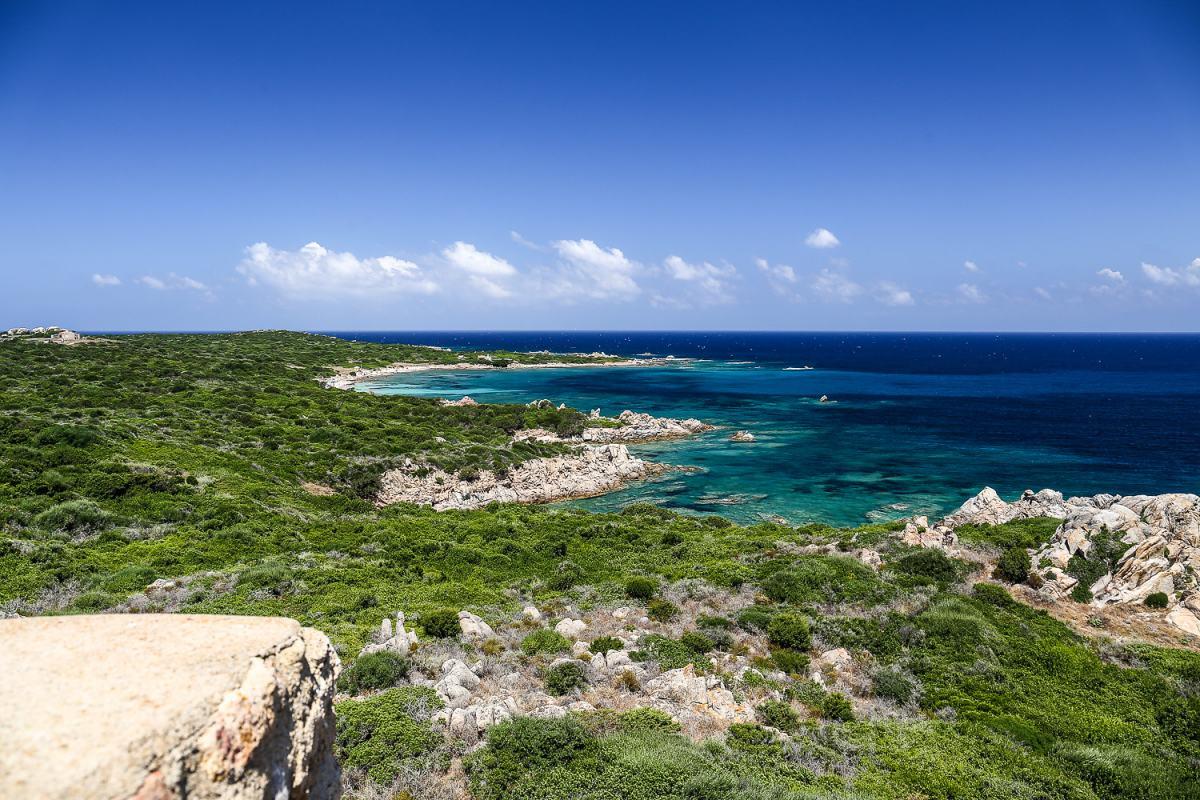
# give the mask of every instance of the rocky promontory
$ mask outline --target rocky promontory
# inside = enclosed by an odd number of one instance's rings
[[[469,478],[425,467],[409,460],[400,468],[384,473],[377,502],[382,505],[404,502],[429,505],[438,510],[480,508],[494,502],[537,503],[594,496],[619,488],[625,483],[663,472],[670,467],[632,456],[624,444],[607,444],[595,446],[583,446],[573,452],[551,457],[529,459],[514,467],[505,476],[484,470]]]

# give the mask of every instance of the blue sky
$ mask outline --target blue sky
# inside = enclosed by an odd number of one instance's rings
[[[1200,330],[1200,6],[1193,2],[466,3],[10,2],[0,14],[0,326],[51,322],[86,329],[227,329],[283,326],[310,329],[592,329]]]

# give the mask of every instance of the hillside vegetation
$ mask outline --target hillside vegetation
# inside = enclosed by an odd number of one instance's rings
[[[748,800],[775,798],[1200,798],[1200,654],[1084,637],[980,577],[980,564],[898,544],[894,526],[737,526],[719,517],[684,516],[641,504],[612,515],[565,508],[508,506],[443,514],[409,504],[378,508],[371,502],[380,472],[406,458],[454,471],[505,468],[562,446],[510,440],[523,427],[577,432],[586,422],[576,410],[491,405],[448,407],[431,400],[326,389],[315,380],[339,367],[458,361],[458,355],[430,349],[353,343],[322,336],[271,332],[233,335],[136,335],[69,347],[19,341],[0,344],[0,609],[17,614],[167,611],[291,616],[330,635],[349,670],[339,717],[339,748],[352,793],[362,796],[521,798]],[[565,646],[549,624],[520,618],[528,603],[554,618],[631,606],[648,620],[636,659],[656,671],[686,667],[723,681],[757,718],[702,737],[681,729],[666,714],[620,709],[573,713],[559,719],[517,718],[492,727],[480,743],[458,741],[434,726],[439,697],[406,677],[448,656],[478,659],[499,674],[527,669],[565,696],[584,697],[576,676],[553,665]],[[357,657],[383,618],[399,609],[414,619],[423,643],[411,660]],[[969,530],[963,538],[982,552],[1045,542],[1054,524],[1026,521]],[[837,691],[810,677],[816,658],[835,647],[853,655],[855,679]],[[495,638],[465,641],[446,614],[467,608],[493,624]],[[725,675],[720,659],[753,652],[755,669]],[[866,548],[882,558],[877,569],[854,557]],[[592,653],[621,647],[597,636]],[[617,696],[636,696],[627,685],[603,688]],[[510,360],[548,358],[496,353]]]

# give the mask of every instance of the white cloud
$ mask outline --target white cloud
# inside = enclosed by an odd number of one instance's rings
[[[1114,283],[1124,283],[1125,279],[1121,272],[1119,271],[1108,268],[1101,268],[1096,274],[1105,279]]]
[[[1033,290],[1036,295],[1041,298],[1045,300],[1051,300],[1052,296],[1050,292],[1046,288],[1040,287],[1035,287]]]
[[[687,282],[696,286],[701,304],[730,303],[733,298],[726,280],[736,276],[737,270],[731,265],[716,266],[708,262],[693,264],[676,255],[670,255],[664,262],[664,267],[668,275],[678,281]]]
[[[770,280],[777,280],[785,283],[794,284],[797,282],[797,276],[795,271],[792,267],[783,264],[771,265],[766,259],[758,258],[755,262],[759,269],[767,275]]]
[[[973,273],[977,273],[981,271],[980,268],[976,262],[970,260],[966,260],[963,264],[964,269],[968,272]]]
[[[147,276],[149,275],[140,277],[137,281],[143,285],[156,290],[165,290],[167,287],[166,283],[162,280],[153,276]]]
[[[876,298],[880,303],[890,306],[911,306],[915,304],[915,300],[911,292],[890,281],[882,281],[876,285]]]
[[[956,291],[961,301],[972,303],[982,303],[986,301],[986,296],[976,284],[964,283],[958,286]]]
[[[518,232],[513,229],[510,233],[510,237],[512,241],[526,248],[540,252],[547,249],[537,243],[527,239]]]
[[[805,240],[805,244],[810,247],[820,249],[827,249],[836,247],[840,245],[839,239],[830,231],[824,228],[818,228],[810,233]]]
[[[473,275],[489,277],[506,277],[515,275],[517,271],[510,263],[503,259],[486,252],[479,250],[472,244],[461,241],[457,241],[450,247],[445,248],[442,252],[443,257],[453,265]]]
[[[290,297],[369,296],[392,293],[432,293],[438,290],[438,284],[424,274],[416,263],[391,256],[361,259],[349,252],[337,253],[313,241],[294,251],[274,249],[263,241],[246,248],[245,257],[237,269],[253,285],[262,284]]]
[[[818,295],[828,301],[847,303],[852,302],[862,291],[862,287],[841,274],[827,268],[822,270],[813,280],[812,287]]]
[[[102,287],[106,287],[117,286],[121,284],[121,280],[117,276],[109,274],[104,274],[94,273],[91,279],[94,285]]]
[[[1200,287],[1200,257],[1191,262],[1190,266],[1179,268],[1164,268],[1143,262],[1141,268],[1145,276],[1153,283],[1164,286],[1174,286],[1179,285],[1193,287]]]
[[[627,298],[637,295],[641,290],[633,276],[636,266],[619,248],[604,249],[590,239],[554,241],[553,247],[563,261],[562,268],[555,274],[550,290],[560,295],[582,295],[594,298]]]

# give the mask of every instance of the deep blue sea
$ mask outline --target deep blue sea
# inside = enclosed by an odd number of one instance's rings
[[[674,509],[753,521],[778,515],[792,522],[819,521],[843,525],[950,510],[987,484],[1008,497],[1026,488],[1056,488],[1068,494],[1200,492],[1200,335],[777,333],[337,332],[345,338],[472,348],[667,355],[700,360],[662,368],[463,371],[404,374],[359,387],[370,392],[456,398],[468,394],[480,401],[522,403],[541,398],[615,415],[626,407],[659,415],[700,417],[722,429],[687,441],[636,446],[633,450],[660,461],[698,467],[575,504],[594,509],[616,509],[634,501],[649,501]],[[744,428],[759,440],[751,444],[730,443],[727,436]]]

